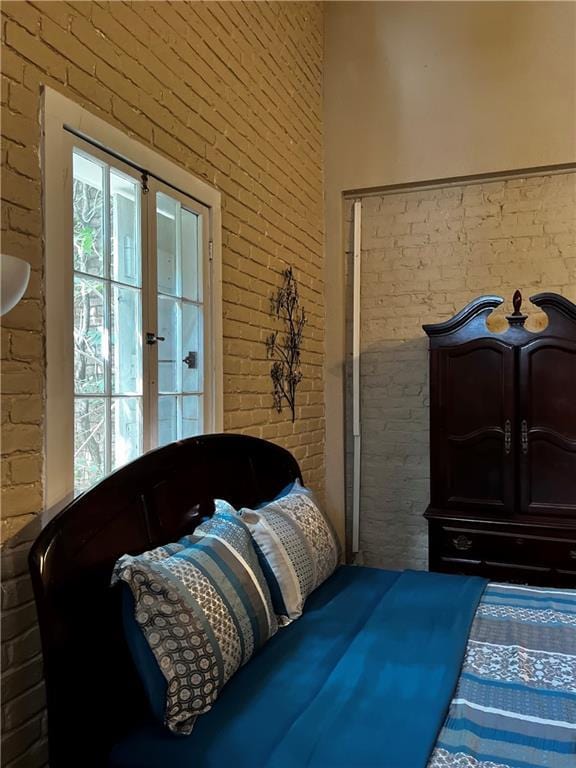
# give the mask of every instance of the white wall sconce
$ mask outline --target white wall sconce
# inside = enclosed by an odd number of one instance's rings
[[[20,301],[24,294],[28,285],[30,274],[30,264],[20,258],[1,253],[0,258],[0,315],[4,315],[8,312]]]

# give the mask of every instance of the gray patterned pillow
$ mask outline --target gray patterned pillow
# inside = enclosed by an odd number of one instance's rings
[[[208,711],[226,682],[277,630],[278,625],[271,602],[269,590],[256,556],[248,529],[230,507],[225,512],[221,503],[215,516],[197,528],[193,537],[186,537],[179,542],[136,557],[126,555],[119,559],[114,570],[113,580],[128,584],[134,598],[134,616],[166,680],[165,723],[173,732],[187,734],[191,732],[197,716]]]
[[[301,615],[305,601],[309,594],[331,575],[339,562],[339,544],[332,527],[319,509],[309,491],[297,486],[292,492],[256,510],[244,508],[240,511],[241,518],[245,521],[252,535],[262,568],[268,582],[275,610],[282,624],[287,624]]]

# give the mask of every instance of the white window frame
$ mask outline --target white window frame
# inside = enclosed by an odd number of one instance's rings
[[[43,87],[43,141],[42,150],[45,257],[46,379],[45,468],[44,500],[45,519],[49,519],[72,499],[74,494],[73,465],[74,448],[73,311],[72,207],[62,203],[72,199],[72,169],[70,131],[128,163],[145,169],[149,174],[196,201],[209,210],[209,231],[206,238],[211,243],[207,295],[205,299],[205,313],[211,330],[210,347],[207,351],[210,369],[212,407],[204,427],[205,432],[220,432],[223,428],[223,375],[221,231],[221,193],[213,187],[123,132],[94,115],[54,90]]]

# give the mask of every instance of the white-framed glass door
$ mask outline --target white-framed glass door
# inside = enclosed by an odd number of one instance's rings
[[[151,250],[149,257],[149,277],[148,295],[151,327],[146,340],[149,367],[151,440],[155,446],[203,433],[211,410],[211,370],[206,360],[211,336],[208,286],[209,258],[208,209],[187,196],[152,178],[149,182],[150,213],[149,223]]]
[[[76,137],[71,137],[72,173],[74,405],[74,495],[82,492],[114,470],[153,447],[202,433],[210,422],[211,396],[210,342],[209,281],[209,210],[191,198]]]
[[[74,491],[79,493],[119,467],[141,454],[143,450],[145,425],[143,418],[144,400],[142,346],[142,330],[146,309],[142,288],[143,260],[143,235],[146,223],[146,212],[141,199],[141,181],[137,172],[129,166],[82,142],[74,139],[72,150],[73,291],[74,407]]]

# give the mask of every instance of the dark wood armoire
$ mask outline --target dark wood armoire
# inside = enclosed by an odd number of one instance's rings
[[[429,528],[429,567],[435,571],[484,575],[494,580],[541,585],[576,587],[576,305],[556,293],[541,293],[529,299],[546,313],[549,325],[537,334],[525,328],[526,317],[521,310],[522,297],[518,291],[514,294],[514,312],[508,316],[508,327],[504,333],[491,333],[486,324],[487,316],[504,301],[500,296],[484,296],[476,299],[448,321],[423,327],[430,340],[430,432],[431,500],[425,514]]]

